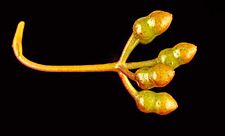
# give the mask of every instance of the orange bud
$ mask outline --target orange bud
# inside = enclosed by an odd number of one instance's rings
[[[184,42],[180,42],[182,43],[179,43],[173,47],[173,52],[174,56],[178,58],[181,62],[181,63],[185,64],[190,62],[193,58],[195,55],[197,51],[197,46],[196,46],[193,44]]]
[[[162,64],[158,64],[153,67],[152,68],[155,73],[154,72],[155,76],[154,74],[153,78],[155,82],[155,85],[158,87],[163,87],[170,83],[170,82],[173,78],[175,74],[175,71],[170,67],[166,65]]]
[[[160,92],[162,93],[158,93],[157,96],[157,101],[155,103],[155,110],[157,111],[155,111],[157,114],[164,115],[168,114],[177,109],[178,105],[174,98],[169,94],[165,92]]]
[[[135,73],[136,79],[136,81],[140,88],[145,89],[150,89],[154,87],[163,87],[170,83],[173,78],[175,74],[175,71],[170,67],[164,64],[156,64],[155,66],[151,67],[146,67],[138,69]]]
[[[172,17],[173,18],[171,13],[159,10],[155,10],[157,11],[154,11],[148,15],[151,18],[148,20],[148,24],[150,25],[154,25],[155,29],[155,32],[159,35],[166,31],[170,25],[172,21]]]

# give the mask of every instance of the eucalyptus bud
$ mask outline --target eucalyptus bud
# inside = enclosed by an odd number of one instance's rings
[[[162,63],[167,65],[173,68],[174,69],[181,65],[189,63],[193,58],[195,55],[198,47],[193,44],[188,43],[184,42],[182,42],[177,44],[172,48],[168,48],[161,51],[158,56],[158,60]]]
[[[168,114],[177,109],[178,105],[174,98],[169,94],[165,92],[156,93],[152,91],[148,90],[144,90],[139,92],[137,97],[136,100],[136,104],[139,110],[145,113],[155,113],[160,115],[164,115]]]
[[[135,75],[136,81],[139,87],[143,89],[150,89],[154,87],[163,87],[170,83],[174,76],[175,75],[175,71],[170,67],[164,64],[156,64],[155,66],[151,67],[146,67],[138,69],[135,73]]]
[[[139,39],[140,43],[144,44],[148,44],[149,43],[157,36],[161,34],[167,30],[170,25],[172,21],[172,14],[164,11],[157,10],[155,11],[154,11],[147,16],[140,18],[137,20],[135,22],[133,26],[133,30],[135,37]]]

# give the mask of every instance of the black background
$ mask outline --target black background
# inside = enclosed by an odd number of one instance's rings
[[[68,133],[73,134],[81,133],[104,134],[108,135],[112,133],[119,134],[123,132],[127,134],[136,132],[150,134],[164,132],[168,133],[172,131],[176,133],[183,132],[218,132],[224,121],[224,98],[223,94],[224,88],[223,54],[225,14],[222,4],[216,1],[192,1],[188,0],[180,1],[150,0],[146,1],[142,0],[133,2],[129,1],[124,2],[112,0],[108,1],[95,1],[55,2],[22,2],[1,4],[0,49],[0,64],[2,108],[1,112],[6,113],[1,118],[7,121],[2,122],[8,133],[15,132],[20,135],[26,133],[33,134],[46,132],[50,134]],[[24,55],[31,60],[42,64],[61,65],[90,64],[114,62],[118,60],[125,44],[131,34],[134,21],[140,17],[145,16],[155,10],[164,10],[173,14],[173,21],[170,27],[165,33],[158,37],[148,46],[139,45],[130,56],[129,61],[147,60],[156,57],[160,50],[171,47],[180,42],[189,42],[198,46],[197,54],[191,62],[176,69],[176,74],[172,82],[167,87],[151,89],[155,91],[165,91],[171,94],[177,101],[179,105],[177,110],[166,116],[161,116],[153,114],[144,114],[137,110],[134,101],[126,91],[117,74],[113,73],[49,73],[36,71],[23,66],[15,57],[11,45],[18,21],[24,20],[26,24],[24,33],[23,46]]]

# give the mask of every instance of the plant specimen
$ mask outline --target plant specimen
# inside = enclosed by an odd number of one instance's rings
[[[156,87],[164,87],[170,83],[173,78],[175,74],[175,69],[181,65],[189,63],[193,58],[196,54],[197,48],[194,44],[183,42],[177,44],[173,47],[162,50],[156,58],[149,60],[137,62],[126,62],[129,56],[138,44],[149,44],[152,40],[166,31],[170,25],[172,21],[172,14],[161,10],[157,10],[152,12],[148,15],[140,18],[136,20],[133,26],[133,31],[124,48],[122,52],[121,56],[117,62],[103,64],[85,65],[64,65],[66,66],[47,65],[39,64],[32,61],[23,56],[22,47],[22,40],[24,27],[25,23],[22,21],[18,24],[16,32],[13,41],[12,45],[15,55],[20,62],[30,68],[41,71],[50,72],[117,72],[121,80],[128,92],[136,102],[137,108],[141,111],[145,113],[155,113],[160,115],[164,115],[168,114],[177,109],[178,105],[174,98],[170,94],[166,92],[161,92],[157,93],[149,89]],[[134,80],[143,91],[136,90],[131,83],[130,80]],[[136,72],[129,71],[132,69],[136,69]]]

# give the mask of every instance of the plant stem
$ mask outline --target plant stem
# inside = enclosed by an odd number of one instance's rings
[[[118,72],[118,70],[117,66],[118,62],[102,64],[86,65],[67,65],[63,66],[49,65],[45,65],[36,63],[30,60],[23,56],[22,47],[22,42],[24,26],[25,25],[24,22],[21,21],[18,25],[16,32],[14,37],[12,46],[14,51],[15,55],[20,62],[26,66],[36,70],[48,72],[112,72]],[[138,62],[134,62],[126,63],[125,66],[126,68],[131,69],[136,69],[145,66],[151,66],[156,64],[157,63],[157,59],[155,59],[151,60]],[[125,60],[129,56],[124,55]],[[133,41],[132,38],[133,40],[132,35],[130,39],[130,41]],[[132,42],[128,42],[128,44],[132,43]],[[129,51],[131,49],[130,47]]]
[[[120,58],[118,62],[118,65],[124,65],[126,62],[129,56],[133,50],[138,44],[139,43],[139,39],[136,38],[133,33],[132,33],[124,48]]]
[[[127,62],[125,65],[126,68],[129,69],[135,69],[143,67],[150,67],[156,65],[158,62],[159,64],[158,58],[153,59],[144,61],[134,62]]]
[[[62,65],[64,66],[56,65],[45,65],[33,62],[34,61],[31,61],[22,55],[22,45],[17,42],[14,42],[13,45],[14,52],[17,58],[21,63],[30,68],[41,71],[48,72],[117,72],[118,70],[117,66],[117,62],[111,63],[102,64],[84,65]],[[156,59],[152,59],[154,60],[150,60],[138,62],[134,62],[126,63],[125,66],[126,68],[131,69],[136,69],[145,66],[152,66],[156,64],[157,63]]]
[[[126,68],[123,64],[122,66],[118,66],[119,71],[125,75],[130,79],[134,81],[136,81],[136,78],[134,73],[128,69],[127,70],[127,66]]]
[[[122,82],[130,95],[136,100],[137,96],[138,96],[138,92],[133,86],[130,82],[127,76],[122,73],[123,72],[118,72],[119,75]]]

